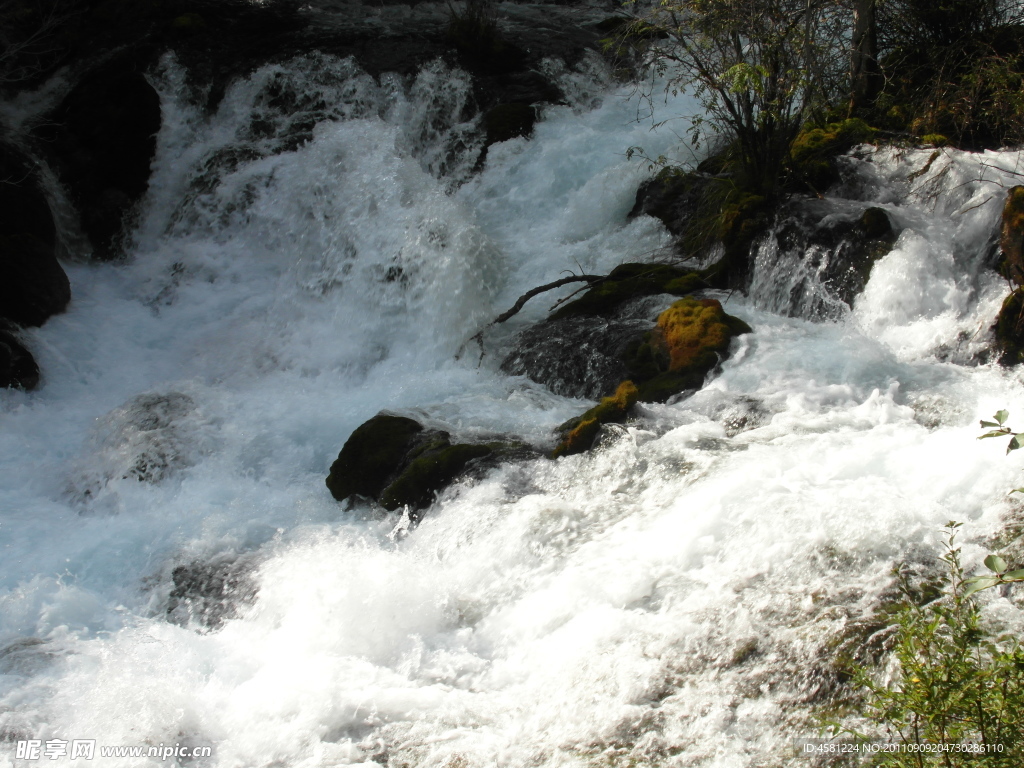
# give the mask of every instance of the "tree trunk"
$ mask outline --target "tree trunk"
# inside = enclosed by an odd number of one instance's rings
[[[871,107],[883,84],[882,72],[878,62],[876,8],[878,0],[854,0],[854,28],[852,38],[851,80],[852,88],[850,107],[851,114]]]

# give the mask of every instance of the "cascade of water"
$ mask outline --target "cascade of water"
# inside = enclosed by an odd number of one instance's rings
[[[150,187],[127,265],[70,265],[75,303],[30,335],[50,381],[37,393],[0,392],[0,463],[8,479],[0,492],[0,765],[14,765],[13,744],[22,738],[96,739],[103,745],[214,745],[209,765],[327,766],[365,763],[427,766],[760,765],[775,759],[791,734],[810,732],[809,710],[838,691],[837,649],[865,641],[899,560],[928,574],[945,520],[966,520],[967,562],[979,559],[981,539],[1002,525],[1017,468],[971,438],[976,418],[1024,403],[1017,380],[994,367],[957,365],[980,351],[1003,289],[984,263],[1016,155],[947,153],[920,175],[929,153],[878,151],[853,159],[861,190],[849,210],[881,205],[902,231],[892,250],[878,259],[852,309],[818,324],[791,314],[793,255],[761,249],[750,299],[720,294],[728,309],[754,326],[711,385],[683,403],[643,406],[639,422],[611,431],[590,455],[510,464],[446,490],[412,535],[394,536],[395,521],[333,502],[322,483],[327,467],[353,427],[385,407],[463,435],[510,432],[538,444],[583,404],[497,372],[508,331],[485,336],[484,356],[456,354],[463,342],[525,290],[577,267],[593,273],[656,253],[669,239],[653,218],[625,221],[642,171],[622,157],[626,147],[643,144],[651,156],[671,153],[674,137],[648,133],[627,90],[603,91],[575,71],[574,105],[546,108],[533,137],[490,146],[484,169],[471,176],[480,149],[474,122],[464,118],[468,76],[436,63],[410,83],[369,77],[349,60],[316,55],[266,67],[232,86],[213,116],[195,109],[172,59],[157,76],[165,117]],[[1020,627],[1023,618],[1014,599],[985,594],[1005,622]],[[104,766],[161,764],[158,758],[109,757]],[[546,304],[535,299],[512,328],[542,317]],[[681,96],[668,109],[693,109]]]

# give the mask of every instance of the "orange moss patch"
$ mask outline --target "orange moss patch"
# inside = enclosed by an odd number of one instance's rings
[[[702,363],[707,357],[727,348],[732,335],[724,320],[724,312],[719,301],[712,299],[685,299],[674,304],[657,318],[657,328],[652,336],[652,342],[662,347],[669,356],[668,371],[675,372]]]
[[[562,441],[553,451],[552,458],[585,452],[591,448],[603,423],[620,423],[626,420],[629,410],[638,402],[639,390],[631,380],[620,383],[614,395],[604,398],[598,405],[581,415],[563,424],[558,430],[565,435]]]

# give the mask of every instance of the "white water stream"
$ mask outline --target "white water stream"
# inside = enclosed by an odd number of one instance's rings
[[[628,91],[574,74],[575,107],[547,107],[533,137],[491,146],[484,171],[473,177],[472,125],[459,123],[469,78],[436,64],[411,83],[371,79],[349,62],[314,57],[264,69],[230,89],[216,115],[192,108],[173,60],[157,77],[165,115],[150,187],[126,264],[68,263],[74,298],[68,310],[27,335],[46,378],[37,392],[0,391],[0,765],[171,765],[154,757],[24,761],[14,755],[18,739],[95,739],[99,745],[213,745],[213,755],[185,765],[307,768],[365,763],[395,766],[696,766],[722,768],[787,765],[786,740],[814,732],[807,719],[813,703],[828,700],[835,638],[873,610],[897,562],[935,563],[944,522],[963,520],[966,561],[976,566],[997,532],[1022,516],[1006,490],[1020,485],[1020,461],[992,441],[977,442],[977,421],[1004,406],[1024,425],[1024,394],[1017,373],[965,362],[982,349],[1006,285],[984,268],[1018,154],[945,152],[918,178],[930,150],[864,153],[857,163],[867,203],[884,206],[904,231],[844,320],[818,324],[773,314],[770,248],[760,254],[752,297],[721,294],[728,310],[753,325],[711,385],[687,401],[643,408],[643,418],[586,455],[507,466],[447,490],[410,534],[332,500],[322,479],[351,430],[383,408],[409,414],[466,438],[507,432],[542,445],[555,425],[589,406],[496,371],[514,330],[541,318],[554,296],[536,298],[514,322],[485,336],[485,354],[465,341],[527,289],[578,269],[594,273],[657,254],[669,237],[654,219],[625,220],[646,170],[623,156],[638,143],[652,156],[673,151],[679,139],[636,122],[638,104]],[[175,566],[235,562],[248,595],[215,631],[169,610]],[[1018,602],[985,592],[991,616],[1019,625]]]

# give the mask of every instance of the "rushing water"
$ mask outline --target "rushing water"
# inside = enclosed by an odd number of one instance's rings
[[[646,169],[623,156],[638,143],[652,156],[677,152],[675,135],[637,122],[637,97],[610,85],[593,62],[587,75],[558,69],[575,103],[546,109],[533,137],[491,146],[483,172],[471,174],[480,148],[473,122],[461,123],[469,76],[435,63],[412,81],[370,78],[349,61],[312,56],[265,68],[231,88],[213,116],[196,109],[173,59],[155,74],[165,116],[148,193],[124,264],[67,263],[75,297],[68,311],[27,335],[46,377],[38,392],[0,392],[0,765],[34,765],[14,758],[18,739],[95,739],[99,745],[213,745],[213,756],[190,765],[307,767],[369,763],[396,766],[770,766],[787,764],[786,739],[812,733],[808,713],[835,692],[834,650],[891,588],[890,568],[904,560],[931,569],[946,520],[964,520],[965,558],[974,566],[999,530],[1021,518],[1005,491],[1019,484],[1019,461],[976,437],[976,420],[1006,406],[1017,424],[1024,401],[1017,374],[977,362],[1006,285],[988,268],[1005,187],[1014,183],[1017,153],[942,153],[922,174],[931,151],[863,151],[849,160],[855,199],[834,202],[838,216],[881,204],[904,232],[878,264],[852,310],[820,323],[778,314],[780,284],[801,269],[766,243],[759,251],[751,297],[719,294],[728,310],[753,325],[709,387],[679,404],[644,406],[638,422],[610,432],[592,454],[509,465],[445,491],[416,530],[330,498],[322,478],[350,431],[382,408],[406,413],[470,439],[501,432],[546,445],[554,426],[587,406],[496,370],[517,329],[542,317],[554,296],[539,297],[508,326],[469,339],[527,289],[579,268],[591,273],[658,254],[670,240],[653,218],[625,219]],[[176,567],[231,583],[235,600],[205,604],[176,592]],[[991,615],[1012,626],[1022,623],[1014,598],[984,593]],[[83,765],[168,765],[156,758],[98,758]],[[684,112],[694,107],[681,96],[661,109]]]

